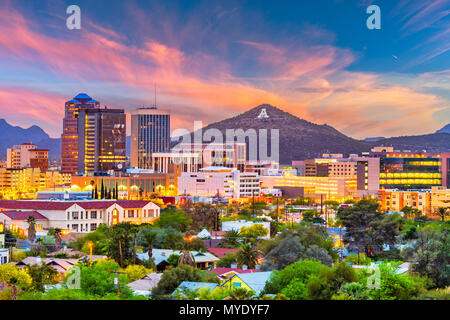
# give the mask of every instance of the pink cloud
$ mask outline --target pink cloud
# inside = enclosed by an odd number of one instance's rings
[[[363,137],[367,135],[395,135],[431,130],[436,123],[431,114],[443,107],[444,101],[431,94],[419,93],[412,88],[383,84],[383,78],[379,75],[344,71],[356,58],[349,50],[329,45],[303,45],[295,47],[279,46],[253,41],[240,41],[246,53],[265,71],[261,77],[243,78],[233,75],[231,63],[217,56],[203,52],[186,53],[174,45],[170,46],[150,38],[145,39],[141,46],[126,45],[123,37],[115,32],[88,22],[83,31],[69,37],[52,37],[44,34],[31,22],[15,10],[0,11],[0,57],[25,65],[37,62],[60,77],[79,80],[85,86],[86,80],[106,88],[110,82],[122,90],[107,97],[94,97],[102,102],[115,102],[116,106],[129,109],[133,105],[116,104],[113,96],[128,91],[138,92],[140,97],[134,100],[153,103],[153,85],[157,82],[160,105],[173,110],[173,129],[179,126],[189,128],[193,120],[204,120],[205,124],[222,119],[263,103],[272,104],[308,120],[332,125],[348,134]],[[19,122],[21,117],[46,123],[53,135],[57,135],[63,115],[63,103],[78,92],[65,97],[29,89],[0,89],[0,102],[14,103],[14,111],[2,109],[4,116]]]

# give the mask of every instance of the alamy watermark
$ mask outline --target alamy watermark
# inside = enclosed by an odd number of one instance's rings
[[[75,5],[69,5],[66,10],[66,14],[67,14],[71,15],[66,19],[66,27],[70,30],[72,30],[77,29],[77,30],[81,29],[81,10],[79,6]]]
[[[366,24],[368,29],[370,30],[377,29],[381,29],[381,11],[379,6],[375,5],[371,5],[367,7],[366,12],[367,14],[371,14],[367,19]]]
[[[194,131],[192,136],[188,129],[177,129],[172,132],[172,136],[180,137],[181,140],[172,149],[173,152],[180,153],[180,157],[174,158],[174,163],[178,164],[183,163],[187,163],[187,158],[182,156],[183,152],[185,154],[197,151],[203,151],[210,150],[215,156],[216,163],[231,164],[234,162],[234,157],[230,156],[235,152],[234,148],[236,144],[242,144],[241,147],[246,148],[246,151],[237,149],[237,157],[245,157],[247,152],[249,161],[268,161],[279,162],[279,129],[260,129],[248,128],[247,130],[241,129],[225,129],[225,133],[219,129],[211,128],[204,130],[202,121],[194,121]],[[267,110],[263,109],[257,119],[268,118]]]

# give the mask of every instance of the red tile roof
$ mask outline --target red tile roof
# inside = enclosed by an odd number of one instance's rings
[[[239,250],[240,249],[230,248],[216,248],[210,247],[212,248],[208,248],[208,252],[209,251],[215,255],[219,258],[221,258],[226,254],[230,252],[238,252]]]
[[[149,203],[151,201],[135,200],[101,200],[69,201],[47,201],[25,200],[0,200],[0,209],[12,209],[45,210],[66,210],[73,205],[77,204],[84,209],[90,210],[93,209],[105,209],[116,203],[123,208],[141,208]]]
[[[26,220],[31,216],[35,218],[37,220],[48,220],[47,218],[38,212],[34,211],[21,211],[9,210],[7,211],[0,211],[0,213],[1,213],[7,216],[13,220]]]
[[[236,268],[228,268],[218,267],[212,270],[212,271],[218,274],[219,276],[232,271],[239,274],[245,273],[249,273],[260,272],[260,270],[254,269],[249,269],[245,270]]]

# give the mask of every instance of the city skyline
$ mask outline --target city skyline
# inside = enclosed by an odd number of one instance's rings
[[[394,4],[383,1],[360,1],[351,5],[340,0],[318,5],[285,1],[277,6],[263,1],[257,8],[249,2],[228,1],[211,4],[202,1],[165,4],[149,2],[146,6],[133,1],[125,4],[79,1],[83,20],[81,30],[68,30],[65,24],[68,1],[54,1],[47,4],[6,1],[0,8],[0,30],[3,36],[0,40],[0,101],[4,107],[0,108],[0,117],[15,125],[23,127],[38,125],[53,137],[58,137],[62,131],[61,120],[64,116],[64,102],[80,92],[85,92],[109,107],[123,109],[128,113],[137,107],[154,105],[154,84],[157,88],[157,104],[159,108],[172,110],[172,130],[181,127],[191,129],[193,120],[202,120],[206,124],[236,115],[260,104],[269,103],[306,120],[319,124],[326,123],[354,138],[421,134],[434,132],[450,121],[448,51],[449,24],[446,18],[445,1],[436,1],[425,9],[425,4],[405,0]],[[368,30],[366,26],[366,7],[372,3],[380,6],[382,19],[381,30]]]

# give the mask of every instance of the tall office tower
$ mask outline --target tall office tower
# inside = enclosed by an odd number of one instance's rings
[[[152,108],[140,108],[132,112],[131,113],[131,166],[146,169],[150,169],[152,166],[152,153],[157,152],[168,152],[170,145],[170,111],[163,110],[159,110],[154,107]]]
[[[61,172],[65,173],[76,174],[78,171],[78,114],[81,109],[96,109],[100,108],[100,102],[93,100],[91,97],[84,93],[80,93],[71,100],[65,103],[65,116],[63,120],[63,133],[61,137],[62,142],[61,157]]]
[[[126,160],[126,115],[123,109],[105,109],[80,109],[78,116],[78,174],[91,175],[97,172],[105,172],[110,170],[119,171],[125,170]]]

